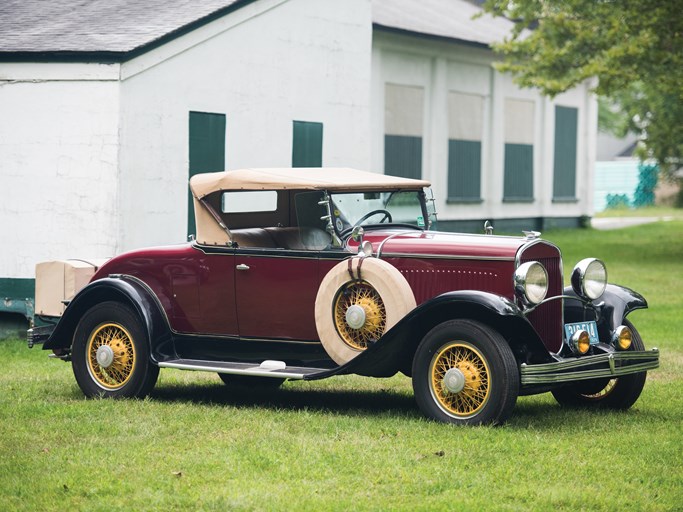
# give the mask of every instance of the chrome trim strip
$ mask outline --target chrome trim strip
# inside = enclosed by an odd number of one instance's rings
[[[520,367],[521,385],[544,384],[549,384],[601,378],[612,378],[659,368],[659,350],[655,348],[647,352],[620,352],[575,358],[545,364],[529,365],[523,363]],[[626,366],[618,366],[617,362],[628,361],[634,362]],[[600,369],[584,369],[596,365],[603,365]]]
[[[479,233],[465,233],[457,232],[458,237],[473,237],[480,238],[485,237],[490,235],[483,234]],[[524,238],[517,235],[495,235],[496,238],[501,239],[507,239],[524,240]],[[430,230],[425,231],[428,233],[436,234],[453,235],[455,232],[444,231]]]
[[[383,255],[386,258],[418,258],[433,259],[456,260],[485,261],[514,261],[515,257],[497,257],[493,256],[489,257],[465,256],[459,255],[440,255],[428,254],[406,253],[387,253]]]
[[[226,368],[218,366],[200,365],[196,365],[183,363],[163,362],[158,362],[159,367],[179,369],[184,370],[212,372],[239,375],[245,375],[262,377],[283,378],[302,380],[305,374],[279,371],[276,374],[274,370],[267,370],[262,368],[258,365],[243,369],[231,368]]]
[[[411,231],[403,231],[395,233],[385,238],[380,244],[378,248],[376,257],[381,260],[382,252],[383,248],[387,241],[401,235],[407,234],[416,232],[413,230],[409,230]]]
[[[238,341],[251,342],[255,341],[260,342],[285,343],[290,344],[317,345],[321,345],[321,341],[312,341],[298,340],[278,338],[268,338],[246,337],[239,337]]]
[[[544,239],[538,238],[539,239],[534,239],[520,246],[517,251],[515,258],[516,266],[517,268],[521,263],[521,259],[524,252],[533,246],[538,244],[542,244],[550,246],[557,249],[558,253],[560,257],[560,261],[562,261],[562,254],[560,248],[555,244],[551,242]],[[563,274],[563,267],[561,264],[560,268],[562,275],[562,283],[564,283]]]

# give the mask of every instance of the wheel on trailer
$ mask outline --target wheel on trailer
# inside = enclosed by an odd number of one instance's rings
[[[564,406],[575,407],[600,408],[622,410],[630,408],[637,400],[642,392],[646,380],[647,372],[642,372],[611,379],[601,379],[584,381],[553,390],[552,393],[558,403]],[[630,321],[624,319],[624,325],[630,328],[632,335],[632,343],[629,350],[641,351],[645,350],[644,344],[638,332]]]
[[[316,329],[322,344],[328,354],[337,364],[342,365],[353,359],[376,341],[416,306],[415,298],[408,282],[394,266],[382,260],[372,257],[353,257],[337,264],[326,274],[319,288],[315,304]]]
[[[149,345],[146,333],[138,317],[129,307],[117,302],[104,302],[94,306],[85,313],[77,325],[72,346],[72,368],[78,385],[87,397],[145,397],[155,385],[159,371],[158,367],[150,362]]]
[[[504,422],[512,412],[519,392],[520,383],[518,365],[506,340],[496,331],[481,323],[467,320],[451,320],[436,326],[422,340],[414,357],[412,371],[413,387],[417,404],[426,416],[435,420],[455,424],[496,424]]]
[[[274,389],[279,387],[284,383],[286,379],[281,378],[238,375],[232,374],[218,373],[218,375],[224,384],[231,386],[239,386],[248,387],[252,386],[267,389]]]

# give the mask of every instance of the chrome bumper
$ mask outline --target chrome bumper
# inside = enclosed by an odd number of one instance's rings
[[[29,348],[31,348],[36,344],[41,344],[48,340],[54,329],[55,325],[48,325],[44,326],[40,326],[31,328],[27,330],[27,343]]]
[[[522,386],[527,385],[550,384],[602,378],[613,378],[634,373],[638,373],[659,367],[659,350],[655,348],[649,351],[637,352],[616,352],[584,357],[563,359],[550,363],[529,365],[525,364],[520,365],[521,382]]]

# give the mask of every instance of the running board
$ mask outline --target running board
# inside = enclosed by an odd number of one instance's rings
[[[228,374],[278,378],[301,380],[308,376],[329,371],[328,369],[308,367],[287,366],[285,362],[281,361],[268,360],[264,361],[260,364],[252,363],[226,362],[185,359],[177,359],[157,363],[159,367],[186,370],[212,372]]]

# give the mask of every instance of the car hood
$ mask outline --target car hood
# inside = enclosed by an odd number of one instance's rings
[[[410,256],[504,260],[514,260],[519,248],[529,242],[527,238],[502,236],[467,234],[460,234],[441,232],[406,230],[372,230],[365,233],[363,240],[371,243],[373,247],[373,253],[380,257]],[[356,252],[358,243],[350,239],[348,246],[352,252]]]

